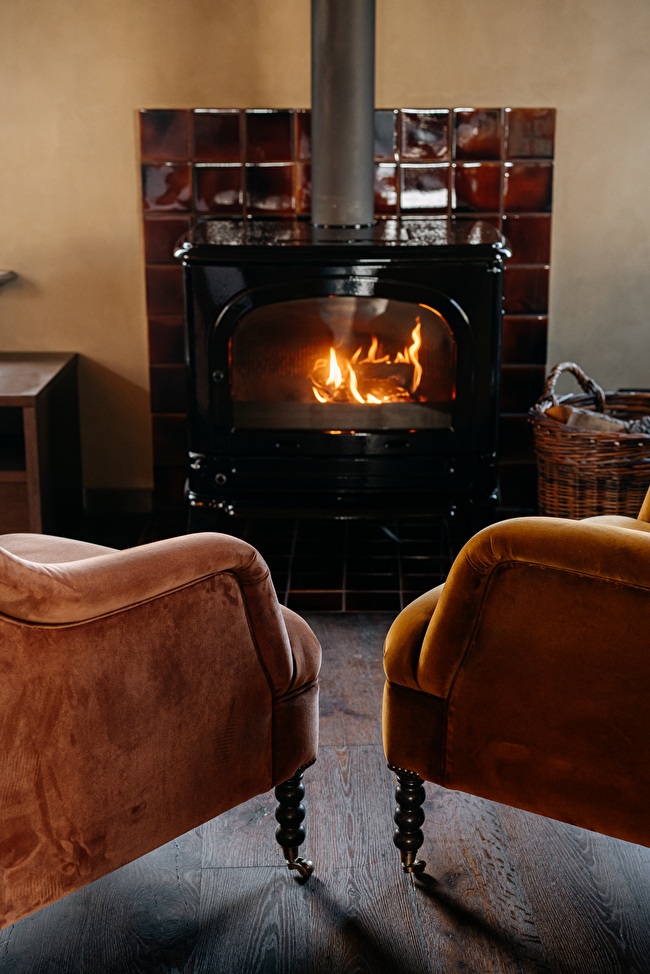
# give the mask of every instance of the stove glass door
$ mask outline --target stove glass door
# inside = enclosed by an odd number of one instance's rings
[[[230,340],[229,355],[234,426],[241,429],[304,429],[337,430],[433,429],[450,427],[456,386],[457,349],[452,329],[444,316],[432,306],[390,298],[331,295],[278,302],[254,308],[239,319]]]

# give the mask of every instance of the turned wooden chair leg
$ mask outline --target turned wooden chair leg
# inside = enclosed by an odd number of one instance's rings
[[[280,845],[288,867],[298,871],[303,878],[308,878],[314,870],[314,864],[308,859],[297,855],[299,847],[304,841],[306,833],[302,823],[305,816],[305,808],[302,802],[305,793],[303,778],[305,767],[298,770],[291,778],[277,786],[274,791],[278,803],[275,813],[276,820],[279,824],[275,834],[276,839]]]
[[[395,794],[397,805],[394,816],[394,820],[397,827],[393,834],[393,840],[400,853],[403,870],[408,873],[420,874],[424,871],[426,864],[423,860],[416,860],[416,853],[423,843],[424,837],[421,827],[425,818],[422,807],[426,796],[423,779],[416,773],[389,765],[390,769],[395,773],[398,781]]]

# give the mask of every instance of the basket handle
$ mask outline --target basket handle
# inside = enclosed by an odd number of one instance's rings
[[[572,362],[565,361],[554,366],[548,373],[540,403],[547,400],[556,406],[559,401],[555,393],[555,386],[560,376],[565,372],[571,373],[575,378],[585,393],[593,396],[596,411],[603,412],[605,403],[605,394],[599,385],[592,379],[576,364]]]

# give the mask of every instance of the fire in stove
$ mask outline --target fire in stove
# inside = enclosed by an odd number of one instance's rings
[[[301,298],[261,306],[246,313],[239,321],[229,349],[234,425],[239,428],[330,429],[390,429],[449,428],[456,381],[456,343],[446,318],[435,308],[425,304],[375,296],[331,295],[314,298]]]
[[[423,399],[417,395],[423,372],[418,355],[422,342],[420,317],[411,334],[411,344],[395,354],[394,358],[383,352],[378,338],[373,334],[368,350],[363,357],[363,345],[359,346],[349,358],[340,350],[330,346],[328,358],[316,360],[310,376],[314,396],[320,404],[344,402],[365,405],[380,405],[384,403],[409,402],[419,402]]]

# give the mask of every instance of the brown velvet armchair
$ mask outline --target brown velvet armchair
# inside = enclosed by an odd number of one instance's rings
[[[650,845],[650,716],[650,491],[639,517],[600,516],[578,521],[534,516],[503,521],[481,531],[459,552],[445,584],[418,598],[397,617],[386,638],[383,725],[385,754],[398,779],[395,840],[406,872],[421,872],[425,864],[415,858],[423,840],[423,780],[637,843]]]
[[[4,926],[144,854],[251,797],[276,786],[278,838],[289,866],[308,876],[312,864],[296,854],[304,838],[303,771],[316,757],[318,738],[318,678],[321,648],[305,621],[279,605],[265,563],[249,544],[228,536],[206,532],[120,551],[70,540],[36,535],[0,536],[0,926]]]

